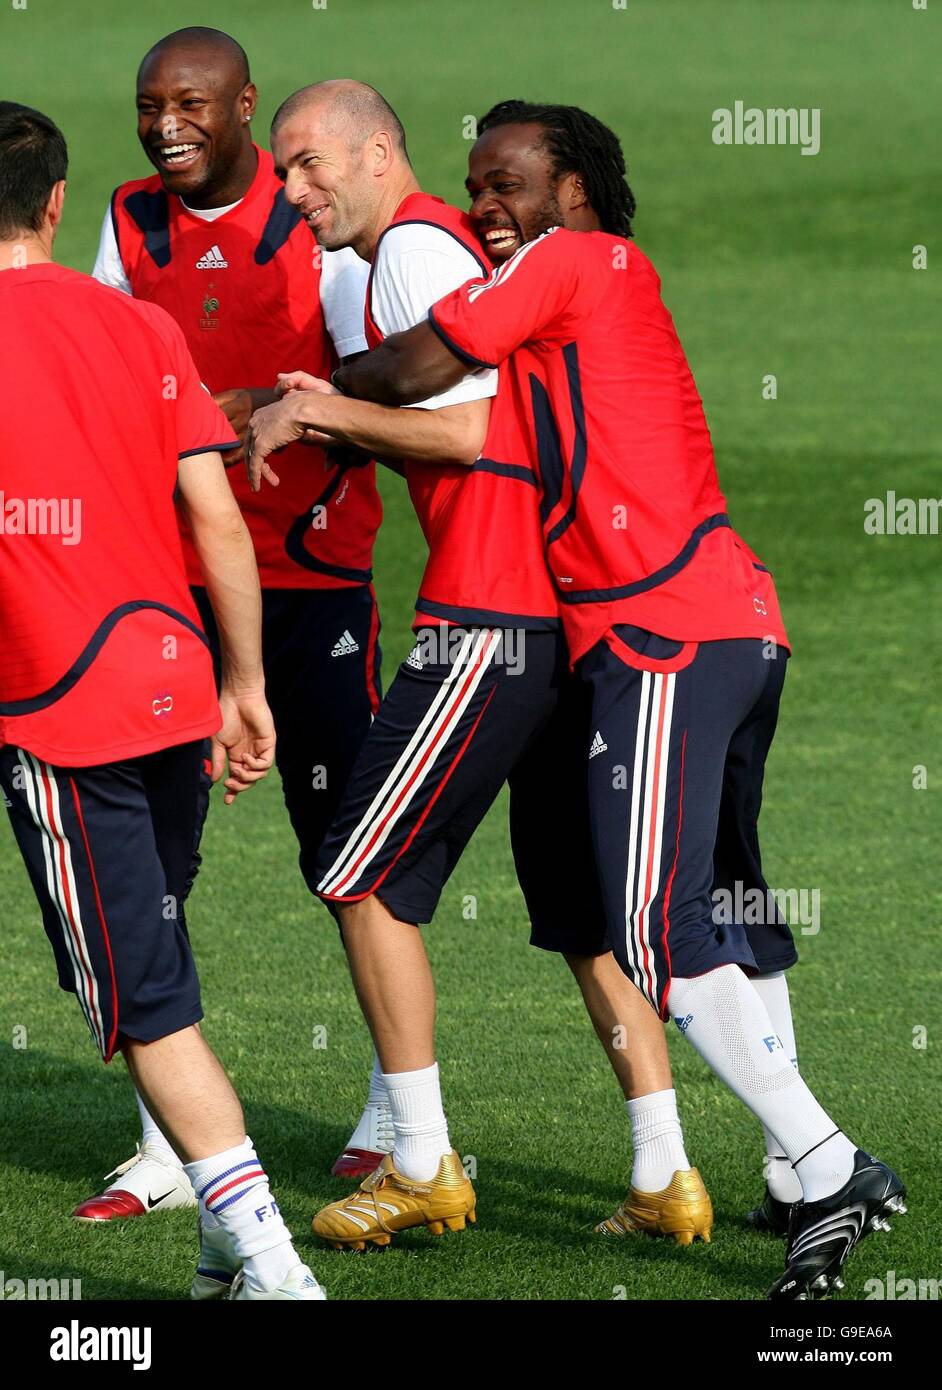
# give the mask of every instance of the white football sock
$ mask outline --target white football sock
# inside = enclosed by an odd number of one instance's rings
[[[441,1158],[451,1152],[447,1123],[442,1104],[438,1063],[429,1067],[404,1073],[382,1074],[387,1089],[395,1132],[393,1159],[396,1170],[418,1182],[428,1182],[437,1173]]]
[[[669,1185],[675,1172],[689,1170],[690,1166],[685,1151],[683,1135],[677,1111],[675,1090],[668,1089],[625,1101],[631,1125],[634,1152],[631,1179],[631,1186],[637,1190],[650,1193],[659,1192]]]
[[[380,1061],[374,1051],[373,1065],[370,1079],[367,1105],[388,1105],[389,1101],[388,1093]]]
[[[797,1069],[797,1054],[787,979],[784,971],[769,974],[752,976],[750,982],[764,1003],[773,1026],[792,1065]],[[765,1167],[766,1182],[773,1199],[791,1204],[802,1198],[801,1184],[781,1144],[767,1127],[763,1126],[766,1158]]]
[[[135,1092],[142,1128],[141,1148],[146,1144],[153,1150],[157,1150],[168,1158],[177,1168],[183,1168],[182,1163],[146,1107],[140,1095]]]
[[[797,1053],[787,978],[783,971],[769,974],[749,977],[749,982],[762,999],[774,1028],[789,1060],[793,1066],[797,1068]]]
[[[278,1287],[291,1269],[302,1262],[293,1247],[291,1235],[272,1196],[267,1177],[247,1136],[241,1144],[211,1157],[183,1165],[198,1196],[201,1217],[209,1228],[221,1226],[231,1239],[235,1252],[243,1260],[243,1271],[247,1284],[257,1291],[267,1291]]]
[[[797,1171],[805,1201],[813,1201],[837,1191],[851,1176],[856,1148],[827,1115],[790,1062],[761,999],[739,966],[728,964],[697,977],[673,979],[667,1003],[671,1016],[683,1021],[683,1032],[704,1060],[776,1137]]]

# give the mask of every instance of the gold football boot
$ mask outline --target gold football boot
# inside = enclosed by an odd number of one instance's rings
[[[643,1192],[632,1187],[613,1215],[594,1227],[597,1233],[621,1237],[637,1232],[673,1237],[677,1244],[690,1245],[698,1235],[708,1243],[713,1222],[713,1211],[710,1198],[698,1170],[693,1168],[686,1171],[675,1171],[669,1185],[661,1191],[653,1193]]]
[[[392,1154],[388,1154],[352,1195],[328,1205],[316,1214],[312,1223],[314,1233],[338,1249],[363,1250],[368,1242],[380,1246],[388,1245],[395,1234],[408,1228],[424,1226],[434,1235],[441,1235],[446,1228],[455,1232],[465,1229],[466,1222],[475,1222],[476,1195],[455,1150],[442,1157],[436,1176],[427,1182],[417,1182],[399,1173],[394,1167]]]

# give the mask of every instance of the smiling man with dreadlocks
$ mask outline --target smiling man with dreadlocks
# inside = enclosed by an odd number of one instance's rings
[[[715,887],[764,888],[756,827],[766,758],[774,734],[788,648],[772,577],[731,527],[699,395],[651,263],[628,238],[633,207],[616,138],[583,111],[507,102],[488,113],[470,157],[472,215],[489,247],[514,254],[485,281],[471,281],[433,306],[426,323],[387,338],[376,350],[336,375],[342,390],[388,405],[404,405],[446,388],[470,368],[500,368],[525,415],[540,489],[544,544],[571,660],[591,695],[593,735],[585,762],[594,845],[608,923],[608,943],[623,971],[664,1020],[672,1016],[683,1034],[763,1126],[801,1185],[791,1211],[785,1268],[768,1293],[774,1300],[818,1297],[839,1285],[843,1263],[864,1235],[887,1226],[886,1213],[903,1209],[904,1186],[888,1167],[857,1147],[826,1113],[793,1065],[791,1019],[782,971],[796,960],[791,933],[775,909],[759,924],[717,920],[712,904]]]
[[[612,131],[596,118],[577,107],[534,104],[512,99],[495,104],[478,123],[478,141],[472,154],[472,166],[490,151],[507,150],[509,140],[514,147],[514,169],[495,169],[499,177],[494,191],[500,195],[500,204],[485,216],[473,176],[465,181],[473,200],[472,213],[491,260],[498,264],[510,258],[531,236],[556,225],[575,231],[601,230],[626,238],[632,237],[631,221],[637,205],[626,179],[626,166],[620,143]],[[577,196],[563,207],[571,183]],[[530,231],[530,236],[523,236],[521,221]],[[490,132],[498,133],[496,139],[486,139]]]

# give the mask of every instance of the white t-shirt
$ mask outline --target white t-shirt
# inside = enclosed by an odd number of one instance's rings
[[[406,330],[426,320],[428,311],[435,302],[472,279],[482,278],[481,267],[469,250],[455,237],[443,229],[427,223],[404,223],[392,227],[382,235],[374,261],[370,306],[373,320],[384,336]],[[498,371],[489,368],[471,372],[449,390],[416,404],[417,408],[437,408],[496,396]]]
[[[340,359],[367,349],[364,327],[364,309],[366,289],[370,268],[350,247],[337,251],[322,251],[320,296],[325,325]],[[132,290],[120,256],[109,206],[104,218],[98,251],[92,274],[99,281],[131,296]],[[191,214],[210,222],[238,206],[238,202],[220,208],[206,209],[186,208]]]

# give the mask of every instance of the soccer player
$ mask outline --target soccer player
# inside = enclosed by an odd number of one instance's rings
[[[663,1018],[671,1017],[704,1059],[777,1140],[799,1179],[802,1197],[791,1209],[785,1270],[768,1291],[770,1299],[816,1298],[841,1285],[842,1264],[864,1235],[886,1227],[888,1213],[904,1209],[905,1187],[891,1169],[857,1147],[824,1111],[797,1070],[753,978],[789,965],[794,948],[775,920],[758,930],[715,921],[710,891],[718,870],[741,879],[761,874],[756,826],[765,760],[773,734],[784,674],[787,640],[771,575],[730,527],[699,397],[651,263],[626,236],[568,230],[565,207],[553,196],[536,209],[522,196],[541,168],[557,177],[552,132],[578,119],[571,109],[514,102],[491,111],[471,155],[470,193],[516,230],[522,248],[487,280],[463,286],[432,308],[427,323],[390,339],[337,376],[340,386],[378,401],[406,403],[458,380],[469,368],[509,370],[530,416],[533,463],[541,475],[545,547],[559,597],[570,655],[592,695],[593,724],[614,761],[632,770],[628,797],[616,790],[605,764],[587,763],[596,852],[615,953],[623,969]],[[591,141],[580,152],[580,171],[612,156],[606,141]],[[400,974],[400,991],[414,983]]]
[[[616,137],[595,118],[575,107],[542,107],[539,113],[543,138],[540,145],[520,153],[513,175],[499,168],[492,182],[478,189],[470,176],[465,183],[472,200],[470,215],[491,263],[498,266],[511,259],[524,243],[519,225],[540,226],[548,217],[571,230],[621,231],[635,212],[634,198],[626,183],[623,155]],[[786,924],[780,920],[756,855],[743,864],[737,818],[739,809],[733,786],[723,802],[714,855],[714,890],[729,891],[737,880],[760,901],[770,906],[776,927],[784,930],[772,949],[772,960],[785,966],[795,955],[787,949]],[[786,1234],[791,1205],[801,1197],[801,1185],[775,1136],[764,1127],[766,1187],[760,1206],[747,1214],[747,1220],[758,1229],[779,1235]],[[797,1066],[794,1026],[784,968],[753,976],[752,984],[764,999],[777,1032],[793,1064]],[[515,124],[535,107],[511,101],[497,104],[479,123],[479,135],[498,125]],[[560,181],[576,169],[587,201],[563,207],[560,200]],[[623,1210],[596,1229],[619,1234],[624,1228]],[[589,958],[597,968],[601,958]],[[596,758],[603,751],[596,741]],[[631,987],[622,975],[622,986]],[[721,814],[732,809],[732,817]]]
[[[368,266],[349,250],[321,253],[297,211],[287,204],[269,153],[254,144],[250,130],[257,98],[244,51],[229,35],[200,27],[177,31],[160,40],[144,57],[137,76],[138,137],[156,173],[118,186],[105,216],[94,275],[104,283],[165,308],[181,327],[200,374],[240,437],[253,409],[275,397],[277,371],[299,366],[322,376],[350,354],[365,350],[363,307]],[[299,844],[301,870],[313,890],[313,861],[379,700],[379,618],[371,581],[373,540],[382,514],[373,464],[364,457],[297,445],[283,456],[282,488],[253,495],[240,467],[228,476],[253,538],[263,593],[263,649],[268,695],[278,735],[278,762],[286,805]],[[196,1203],[195,1195],[167,1139],[139,1100],[143,1134],[135,1157],[115,1168],[105,1192],[80,1203],[72,1214],[83,1221],[128,1218]],[[191,587],[219,669],[219,641],[198,557],[184,521],[184,550]]]
[[[65,141],[49,118],[27,107],[0,101],[0,371],[5,391],[0,433],[0,496],[3,500],[0,578],[0,788],[43,918],[63,988],[75,994],[103,1061],[122,1052],[139,1093],[167,1136],[199,1197],[202,1253],[191,1296],[294,1301],[322,1300],[324,1293],[296,1252],[245,1126],[239,1099],[199,1030],[201,995],[181,909],[200,828],[200,781],[207,756],[214,781],[225,775],[227,804],[269,771],[276,741],[261,665],[259,585],[251,540],[228,486],[220,452],[238,446],[226,419],[202,387],[181,331],[162,309],[131,300],[53,262],[53,244],[62,214],[68,160]],[[188,518],[221,635],[222,679],[218,700],[206,640],[188,589],[173,502],[175,488]]]
[[[627,988],[610,953],[593,863],[580,750],[589,740],[581,692],[568,681],[555,599],[543,559],[535,485],[512,396],[493,395],[493,373],[469,374],[415,410],[397,412],[316,392],[302,373],[288,377],[286,401],[253,415],[249,435],[259,474],[276,477],[264,458],[305,429],[305,411],[332,439],[404,458],[409,490],[430,546],[417,605],[418,645],[403,664],[364,745],[321,855],[321,894],[338,911],[358,993],[377,1045],[394,1129],[394,1146],[357,1194],[316,1217],[314,1229],[341,1246],[388,1241],[392,1232],[417,1224],[460,1229],[474,1210],[474,1194],[450,1145],[432,1046],[434,989],[417,924],[431,920],[444,883],[504,780],[510,779],[514,854],[530,911],[533,943],[566,954],[626,1095],[635,1139],[631,1226],[671,1234],[685,1243],[709,1234],[712,1212],[702,1180],[685,1155],[662,1028],[637,991]],[[275,117],[271,145],[286,179],[286,196],[306,212],[323,247],[350,245],[373,263],[367,309],[370,343],[424,315],[437,282],[461,283],[484,270],[479,243],[466,216],[419,191],[395,116],[373,90],[348,81],[307,88],[286,101]],[[394,980],[401,966],[414,982],[396,1001],[397,1027],[376,1008],[375,974]],[[548,885],[546,862],[565,864],[567,872]],[[400,1023],[410,1034],[405,1042],[392,1041]],[[617,1024],[629,1035],[620,1049]]]

